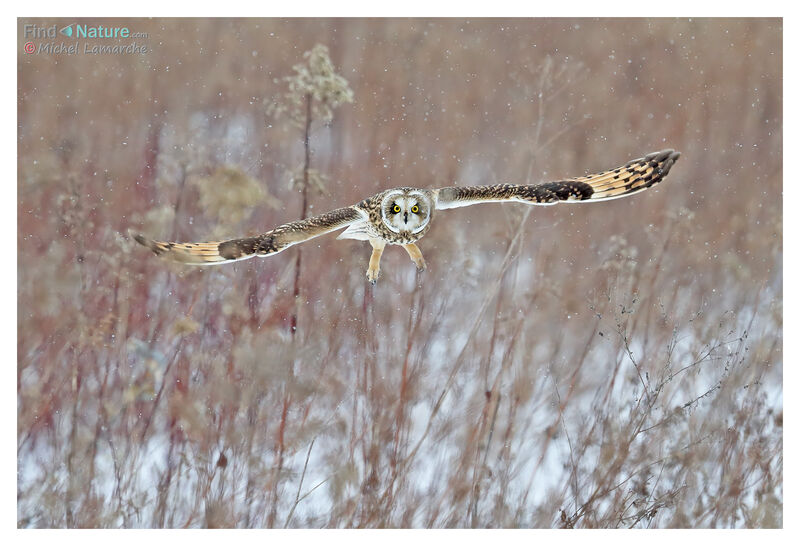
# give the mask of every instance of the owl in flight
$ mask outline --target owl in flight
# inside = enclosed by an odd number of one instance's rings
[[[426,267],[420,250],[415,243],[427,234],[436,211],[484,203],[509,201],[537,205],[552,205],[560,202],[577,203],[615,199],[642,191],[661,182],[681,153],[668,149],[633,160],[618,168],[589,175],[559,181],[528,185],[501,184],[484,186],[449,187],[438,189],[424,189],[405,187],[385,190],[354,205],[334,210],[321,215],[281,225],[260,235],[219,242],[181,243],[154,241],[137,234],[135,240],[163,258],[191,265],[216,265],[247,259],[257,256],[266,257],[280,252],[291,246],[342,228],[347,228],[337,238],[370,241],[372,251],[367,272],[367,280],[374,284],[378,279],[382,252],[387,244],[402,245],[420,271]]]

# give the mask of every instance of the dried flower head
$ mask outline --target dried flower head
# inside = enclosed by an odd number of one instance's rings
[[[611,235],[609,242],[606,256],[601,267],[602,270],[609,270],[618,272],[625,271],[629,272],[635,269],[637,262],[637,256],[638,252],[635,246],[629,245],[625,237],[620,235]]]
[[[247,212],[253,207],[265,202],[275,209],[279,204],[276,198],[267,193],[261,183],[238,168],[230,166],[220,166],[210,176],[199,179],[195,183],[200,191],[200,203],[204,210],[211,215],[215,215],[219,219],[224,219],[229,224],[239,222],[245,219]]]
[[[307,169],[308,186],[322,194],[326,194],[325,185],[328,181],[328,177],[316,169]],[[304,181],[304,169],[301,167],[298,168],[287,173],[288,182],[291,189],[302,189]]]
[[[330,58],[328,48],[321,44],[317,44],[311,50],[304,53],[305,62],[293,66],[295,74],[275,81],[287,84],[288,90],[273,99],[267,106],[268,113],[276,116],[287,115],[294,124],[302,127],[306,121],[308,99],[311,99],[312,119],[321,119],[327,123],[331,121],[334,109],[345,103],[353,103],[353,93],[346,79],[336,73]]]

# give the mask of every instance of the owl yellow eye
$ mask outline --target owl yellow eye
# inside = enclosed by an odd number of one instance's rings
[[[396,204],[394,204],[392,208],[392,212],[395,213],[395,214],[400,212],[401,210],[400,206]]]
[[[413,205],[411,209],[411,212],[416,214],[417,213],[419,212],[419,208],[418,205]]]

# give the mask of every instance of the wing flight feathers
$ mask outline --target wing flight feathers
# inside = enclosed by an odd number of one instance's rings
[[[238,261],[258,256],[268,256],[279,252],[291,246],[344,227],[362,219],[364,215],[354,207],[346,207],[300,221],[287,223],[261,235],[218,242],[188,243],[181,243],[154,241],[139,234],[134,234],[134,239],[152,251],[158,256],[177,262],[192,265],[215,265]]]
[[[436,209],[457,208],[481,203],[513,201],[531,204],[548,205],[564,202],[585,202],[614,199],[642,191],[662,181],[681,154],[671,149],[667,149],[633,160],[618,168],[590,175],[552,182],[530,185],[499,184],[486,186],[449,187],[436,190]]]

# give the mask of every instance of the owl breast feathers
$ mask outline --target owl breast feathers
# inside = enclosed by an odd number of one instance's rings
[[[155,241],[138,234],[134,235],[135,240],[163,258],[190,265],[212,265],[228,263],[258,256],[266,257],[280,252],[291,246],[342,228],[347,228],[337,238],[369,241],[373,248],[366,277],[373,285],[379,276],[381,255],[387,243],[403,246],[419,270],[425,269],[425,262],[416,242],[429,231],[435,211],[493,202],[518,202],[536,205],[552,205],[558,203],[586,203],[626,197],[644,190],[660,182],[669,172],[681,153],[668,149],[633,160],[618,168],[580,177],[531,185],[500,184],[481,186],[454,186],[438,189],[423,189],[408,187],[389,189],[351,206],[333,210],[321,215],[281,225],[261,235],[218,242],[180,243]]]

